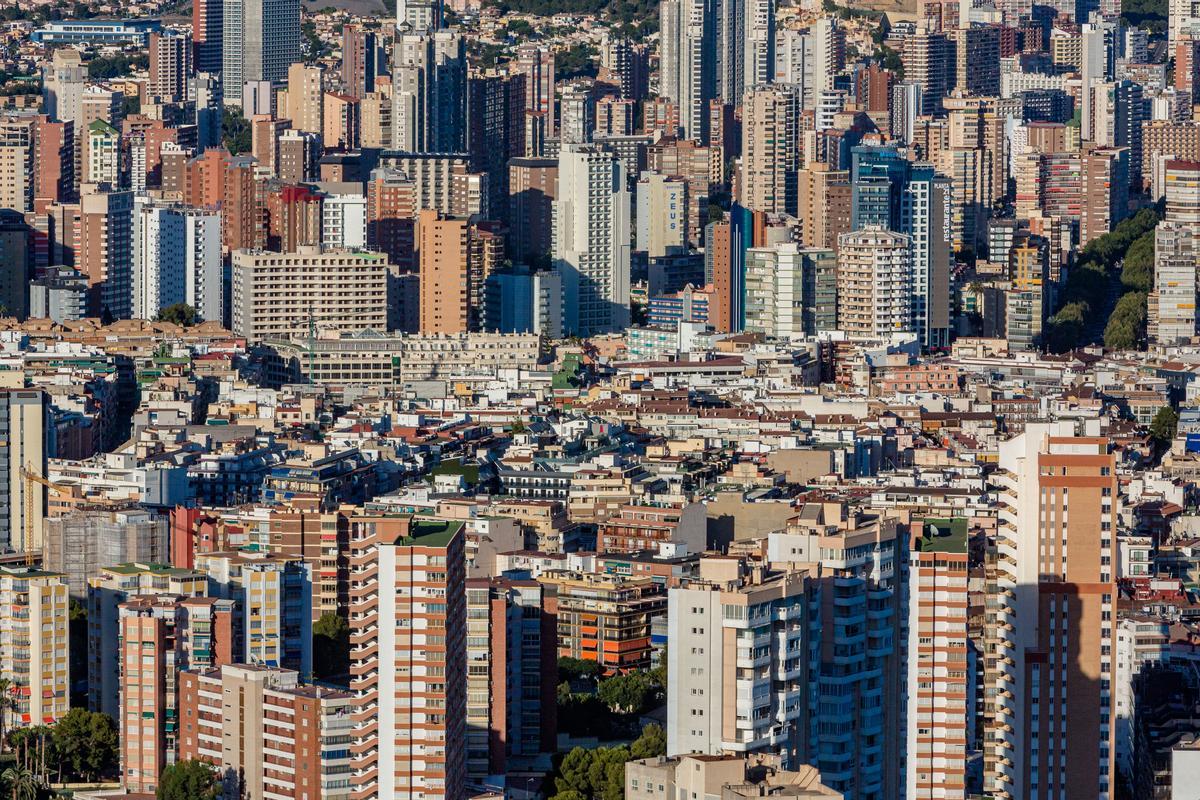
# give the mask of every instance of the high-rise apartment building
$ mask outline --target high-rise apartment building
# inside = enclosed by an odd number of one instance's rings
[[[630,277],[630,198],[624,164],[608,150],[595,145],[570,145],[560,152],[558,163],[558,185],[553,207],[552,253],[555,265],[563,277],[564,328],[567,333],[585,336],[623,329],[630,319],[629,299]]]
[[[357,696],[352,744],[353,797],[392,800],[422,796],[428,800],[463,800],[466,793],[467,735],[466,724],[467,706],[465,537],[462,522],[421,520],[406,516],[384,517],[360,516],[351,521],[350,585],[351,689]]]
[[[194,308],[201,319],[221,321],[224,317],[220,214],[216,211],[138,202],[134,216],[134,260],[132,280],[133,317],[152,320],[161,310],[183,302]]]
[[[907,635],[907,684],[905,797],[917,800],[965,800],[967,793],[967,768],[973,733],[969,728],[974,693],[974,674],[968,634],[968,520],[961,518],[923,520],[910,548]]]
[[[19,212],[33,211],[35,183],[34,162],[36,149],[35,144],[37,137],[37,118],[30,116],[15,116],[0,117],[0,209],[9,209]]]
[[[214,74],[221,72],[223,53],[223,0],[192,0],[192,37],[195,49],[194,61],[196,72]]]
[[[669,178],[660,174],[647,172],[643,174],[637,185],[637,242],[636,249],[645,252],[652,258],[679,252],[687,252],[689,231],[687,181]]]
[[[151,33],[149,48],[149,83],[146,91],[165,102],[178,102],[186,97],[188,80],[193,70],[193,45],[191,37],[185,33],[173,32]]]
[[[555,750],[555,683],[545,677],[556,673],[557,651],[555,615],[548,610],[546,593],[538,582],[494,578],[469,580],[466,585],[467,601],[467,771],[473,780],[486,780],[488,776],[507,773],[509,759],[534,756]]]
[[[408,153],[462,153],[466,147],[466,114],[467,76],[465,44],[462,35],[456,31],[447,29],[428,34],[405,34],[397,37],[392,70],[392,104],[393,148]]]
[[[801,161],[799,134],[800,118],[799,95],[795,88],[783,85],[772,85],[747,91],[743,108],[743,141],[740,204],[753,211],[794,214],[797,207],[797,174]]]
[[[361,98],[376,91],[375,85],[381,53],[375,31],[365,29],[356,25],[344,25],[342,31],[342,54],[341,79],[343,91],[352,97]]]
[[[878,226],[867,227],[841,236],[838,252],[837,283],[837,327],[851,338],[870,339],[886,339],[895,333],[912,332],[912,239],[907,235],[890,231]]]
[[[536,258],[540,258],[552,251],[553,209],[557,191],[558,160],[552,159],[515,158],[509,161],[509,179],[508,183],[509,199],[509,250],[514,263],[527,263]]]
[[[1080,165],[1082,189],[1080,227],[1080,244],[1083,245],[1111,231],[1128,214],[1130,150],[1123,147],[1100,147],[1085,150],[1080,157]]]
[[[748,565],[735,558],[701,558],[698,577],[668,591],[667,632],[667,753],[672,754],[700,753],[708,755],[770,753],[783,756],[785,763],[795,763],[800,750],[808,698],[810,625],[805,571],[769,571]]]
[[[354,696],[344,691],[302,684],[296,671],[259,665],[233,664],[209,671],[186,670],[179,677],[180,734],[179,740],[180,759],[198,759],[213,765],[234,787],[237,796],[252,800],[324,798],[343,800],[354,796],[349,770],[351,759],[346,743],[353,726]]]
[[[660,97],[673,101],[679,110],[679,123],[683,137],[706,143],[708,138],[708,102],[716,96],[717,77],[715,16],[708,0],[665,0],[660,6],[660,61],[661,69],[659,91]]]
[[[276,84],[283,82],[291,65],[301,61],[300,0],[224,0],[222,7],[221,66],[222,87],[226,104],[242,105],[243,88],[248,84],[264,81]]]
[[[69,706],[70,688],[68,669],[68,592],[65,578],[57,574],[26,567],[0,567],[0,637],[13,644],[0,650],[0,677],[9,683],[8,693],[13,702],[7,713],[10,727],[50,725],[66,714]]]
[[[287,70],[287,99],[286,108],[280,108],[280,115],[291,120],[293,130],[321,135],[324,129],[323,110],[323,89],[324,69],[318,65],[309,65],[301,62],[290,65]]]
[[[95,120],[87,127],[87,154],[84,179],[87,183],[115,190],[121,188],[121,136],[117,129],[103,120]]]
[[[850,174],[848,170],[832,170],[827,163],[818,162],[810,164],[797,172],[798,217],[801,221],[801,242],[807,247],[828,249],[837,247],[840,235],[851,231],[851,201]]]
[[[850,800],[879,799],[901,796],[902,714],[902,645],[907,621],[903,613],[905,590],[902,566],[907,548],[905,529],[897,518],[838,501],[802,504],[783,532],[767,535],[767,559],[772,566],[820,564],[808,577],[811,637],[806,650],[812,654],[807,708],[801,720],[799,762],[818,765],[824,782]]]
[[[176,569],[160,563],[125,563],[102,567],[87,581],[87,603],[89,708],[118,718],[122,669],[121,648],[122,604],[139,597],[166,596],[183,601],[188,598],[205,598],[207,594],[207,576],[201,572],[185,569]],[[220,641],[210,652],[217,658],[232,661],[232,601],[220,601],[221,605],[208,608],[204,615],[212,624],[208,625],[209,643]],[[219,619],[214,616],[219,610],[226,615]]]
[[[946,34],[918,30],[916,34],[905,38],[902,52],[905,80],[918,86],[922,114],[937,114],[941,109],[943,99],[955,82],[954,48]]]
[[[110,316],[115,319],[130,318],[132,309],[132,242],[133,193],[129,191],[105,191],[87,184],[81,196],[78,242],[74,265],[89,278],[89,314],[96,316]]]
[[[1114,539],[1121,506],[1115,456],[1107,439],[1075,437],[1072,423],[1029,424],[1021,435],[1000,444],[1000,470],[995,476],[1001,492],[1000,524],[996,540],[996,560],[988,589],[988,610],[984,633],[984,761],[984,792],[1003,798],[1108,798],[1115,788],[1111,691],[1116,596]]]
[[[312,675],[312,633],[313,565],[301,558],[268,556],[253,551],[195,554],[196,569],[207,573],[209,578],[209,596],[234,602],[232,636],[234,660],[243,663],[293,669],[306,676]]]
[[[533,43],[524,43],[518,47],[515,65],[516,71],[524,76],[525,101],[524,105],[526,113],[544,115],[549,122],[546,136],[552,136],[555,98],[555,64],[554,53],[550,48]]]
[[[134,792],[155,792],[163,769],[178,760],[181,712],[180,670],[189,669],[208,670],[231,662],[228,635],[233,602],[200,597],[140,594],[117,606],[118,626],[115,638],[103,641],[105,652],[111,652],[118,667],[120,702],[108,713],[116,719],[121,733],[121,765],[124,789]]]
[[[35,237],[39,235],[25,220],[25,216],[13,210],[0,208],[0,263],[5,264],[0,274],[0,302],[6,315],[22,320],[29,316],[30,296],[30,282],[35,279],[38,254]]]
[[[47,506],[46,487],[24,477],[21,471],[26,470],[45,477],[48,457],[47,443],[50,421],[50,410],[47,396],[39,389],[0,389],[0,433],[8,444],[0,450],[0,518],[0,545],[6,551],[24,552],[30,550],[41,550],[43,542],[43,529]]]
[[[1200,230],[1200,161],[1168,161],[1164,166],[1164,195],[1166,200],[1165,221],[1179,224],[1194,230]]]
[[[472,71],[468,78],[466,110],[467,115],[466,144],[472,171],[488,173],[488,206],[499,220],[508,221],[508,204],[509,158],[524,156],[524,127],[527,77],[520,73],[509,73]]]
[[[833,250],[802,248],[794,243],[786,243],[747,250],[745,259],[745,330],[780,339],[797,339],[835,330],[837,326],[837,257]]]
[[[1150,319],[1148,326],[1152,334],[1150,338],[1158,345],[1171,345],[1189,341],[1197,334],[1197,322],[1196,305],[1200,288],[1197,281],[1198,242],[1195,229],[1185,227],[1173,222],[1162,222],[1155,230],[1155,253],[1154,288],[1150,295],[1148,312]]]
[[[960,27],[952,30],[955,65],[953,87],[973,97],[1000,97],[1000,27],[991,25],[975,25],[968,27]]]
[[[443,217],[436,211],[424,210],[418,216],[416,237],[419,259],[420,301],[420,333],[461,333],[479,329],[483,310],[483,289],[488,275],[500,267],[504,255],[503,238],[485,223]]]
[[[894,148],[854,147],[851,174],[851,224],[856,231],[871,224],[910,236],[912,241],[911,327],[926,347],[943,347],[949,345],[951,248],[955,231],[965,236],[967,217],[974,226],[981,201],[973,193],[980,191],[978,182],[968,178],[980,176],[977,167],[978,150],[967,150],[959,160],[949,159],[951,166],[963,162],[958,170],[950,169],[951,180],[939,177],[930,165],[911,163]],[[957,190],[970,206],[950,202]]]

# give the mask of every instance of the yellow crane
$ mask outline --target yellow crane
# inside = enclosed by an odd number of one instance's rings
[[[33,563],[33,521],[36,511],[32,484],[39,484],[48,489],[61,493],[69,491],[67,487],[57,484],[34,472],[31,464],[21,469],[21,475],[24,486],[24,518],[23,545],[26,566],[31,567]]]

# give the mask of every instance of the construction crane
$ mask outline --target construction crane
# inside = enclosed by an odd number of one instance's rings
[[[56,484],[33,471],[31,463],[21,469],[21,476],[23,480],[24,514],[23,547],[26,567],[33,567],[33,519],[36,512],[32,484],[39,484],[48,489],[61,493],[65,493],[69,491],[68,487]]]

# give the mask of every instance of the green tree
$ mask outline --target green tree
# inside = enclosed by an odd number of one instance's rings
[[[62,769],[71,777],[89,781],[111,772],[117,765],[119,743],[116,726],[111,717],[99,712],[91,712],[82,708],[73,708],[53,726],[53,743]]]
[[[197,312],[193,307],[185,303],[176,303],[161,310],[157,316],[156,321],[172,323],[178,325],[186,327],[196,324],[197,320]]]
[[[636,671],[602,680],[598,688],[598,695],[612,711],[619,713],[640,713],[652,706],[659,697],[660,689],[648,672]]]
[[[334,612],[325,612],[313,627],[313,658],[314,672],[317,678],[325,680],[344,675],[349,671],[349,653],[350,647],[348,622]]]
[[[597,662],[593,660],[568,657],[559,658],[557,663],[560,680],[577,681],[584,679],[595,680],[603,673],[603,667]]]
[[[593,759],[593,754],[598,751],[587,750],[581,747],[576,747],[565,756],[559,766],[558,775],[554,782],[556,793],[561,794],[572,791],[589,798],[593,795],[593,785],[590,778],[590,770]]]
[[[45,788],[40,778],[31,770],[21,765],[15,765],[7,768],[0,775],[0,779],[9,793],[11,800],[39,800]]]
[[[645,759],[665,755],[667,746],[665,732],[660,725],[652,723],[643,727],[641,735],[634,741],[630,748],[632,759]]]
[[[157,800],[216,800],[220,794],[220,788],[215,771],[207,763],[195,760],[184,760],[168,766],[162,771],[156,793]]]
[[[1168,445],[1174,438],[1178,426],[1179,416],[1170,406],[1164,406],[1157,412],[1150,425],[1149,430],[1150,436],[1161,445]]]
[[[1121,275],[1121,282],[1126,291],[1146,292],[1153,288],[1155,251],[1154,234],[1153,230],[1142,235],[1132,243],[1125,254],[1123,267]]]
[[[557,793],[551,797],[551,800],[588,800],[588,797],[575,790],[568,790],[566,791]]]
[[[252,136],[250,126],[239,107],[235,106],[227,106],[222,115],[222,122],[223,144],[229,151],[233,155],[249,152],[252,147]]]
[[[556,80],[566,80],[579,77],[595,77],[598,73],[595,48],[585,43],[577,43],[561,53],[556,54],[555,65]]]
[[[1144,337],[1147,313],[1146,304],[1146,294],[1142,292],[1131,292],[1122,296],[1113,309],[1104,332],[1104,343],[1107,348],[1120,350],[1136,348]]]

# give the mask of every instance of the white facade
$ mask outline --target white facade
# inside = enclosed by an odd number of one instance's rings
[[[716,79],[714,13],[709,0],[664,0],[660,7],[660,62],[661,66],[659,95],[674,101],[679,109],[681,127],[685,138],[702,140],[707,130],[708,103],[714,96]]]
[[[322,245],[328,248],[341,249],[365,249],[367,242],[367,201],[365,196],[361,194],[329,194],[322,199]]]
[[[552,253],[556,267],[562,275],[564,308],[563,321],[564,332],[584,336],[624,329],[629,324],[630,254],[630,199],[624,165],[610,152],[594,145],[569,145],[559,154],[558,195],[553,205]]]
[[[808,655],[807,646],[805,576],[799,572],[779,574],[755,584],[744,578],[738,583],[698,582],[668,591],[668,642],[667,755],[766,752],[786,755],[800,733],[796,724],[806,703],[807,687],[804,677]],[[728,711],[734,711],[734,719],[725,718]]]
[[[174,206],[159,206],[139,201],[134,218],[134,266],[132,280],[132,305],[134,318],[152,319],[165,308],[182,302],[192,307],[203,320],[223,320],[224,299],[222,273],[221,235],[220,213]]]

